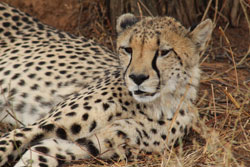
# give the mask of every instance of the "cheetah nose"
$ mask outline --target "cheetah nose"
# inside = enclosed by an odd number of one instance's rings
[[[138,75],[132,74],[128,76],[130,77],[128,78],[130,78],[138,85],[139,85],[149,78],[149,75],[145,75],[141,74]]]

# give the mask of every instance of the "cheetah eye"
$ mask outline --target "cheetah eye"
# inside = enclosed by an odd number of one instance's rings
[[[165,49],[163,50],[160,51],[161,56],[165,56],[173,49]]]
[[[124,47],[123,49],[126,53],[131,54],[132,54],[132,48],[130,47]]]

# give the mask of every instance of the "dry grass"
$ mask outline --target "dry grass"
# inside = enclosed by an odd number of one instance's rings
[[[165,154],[160,156],[152,155],[141,155],[141,158],[132,162],[109,162],[101,160],[86,160],[70,166],[79,167],[85,167],[89,166],[94,167],[113,166],[118,167],[131,166],[135,167],[139,166],[162,167],[168,166],[179,167],[216,167],[232,167],[236,166],[247,167],[250,163],[250,76],[250,43],[249,36],[250,32],[249,13],[247,13],[247,8],[249,11],[249,4],[244,4],[247,2],[240,1],[244,7],[243,11],[245,18],[241,27],[237,29],[229,28],[227,22],[223,23],[219,18],[224,16],[218,11],[216,11],[213,20],[216,24],[213,36],[209,45],[208,49],[201,58],[201,68],[203,71],[199,96],[197,102],[198,111],[197,115],[199,115],[191,133],[186,137],[179,147],[166,150]],[[81,13],[85,12],[89,14],[91,22],[83,21],[87,19],[79,15],[77,19],[79,23],[74,32],[79,35],[83,35],[94,39],[99,43],[104,44],[112,50],[114,50],[115,42],[114,32],[106,16],[106,10],[103,4],[94,1],[89,3],[88,10],[83,10],[82,6],[76,9]]]

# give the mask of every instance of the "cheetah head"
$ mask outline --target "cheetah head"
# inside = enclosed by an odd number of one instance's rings
[[[132,14],[127,13],[118,18],[116,28],[118,33],[117,44],[117,48],[124,75],[124,81],[129,90],[137,101],[142,102],[152,102],[164,93],[174,93],[180,87],[184,87],[192,80],[192,84],[198,85],[200,76],[199,65],[199,55],[202,50],[204,50],[206,43],[211,35],[213,27],[211,20],[208,19],[202,22],[192,30],[187,29],[174,19],[170,17],[146,17],[140,20],[139,20]]]

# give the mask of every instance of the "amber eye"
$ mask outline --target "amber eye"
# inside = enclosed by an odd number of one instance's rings
[[[163,50],[160,51],[161,55],[162,56],[166,56],[171,50],[172,49],[165,50],[167,49]]]
[[[126,53],[131,54],[132,54],[132,48],[130,47],[125,47],[123,48]]]

